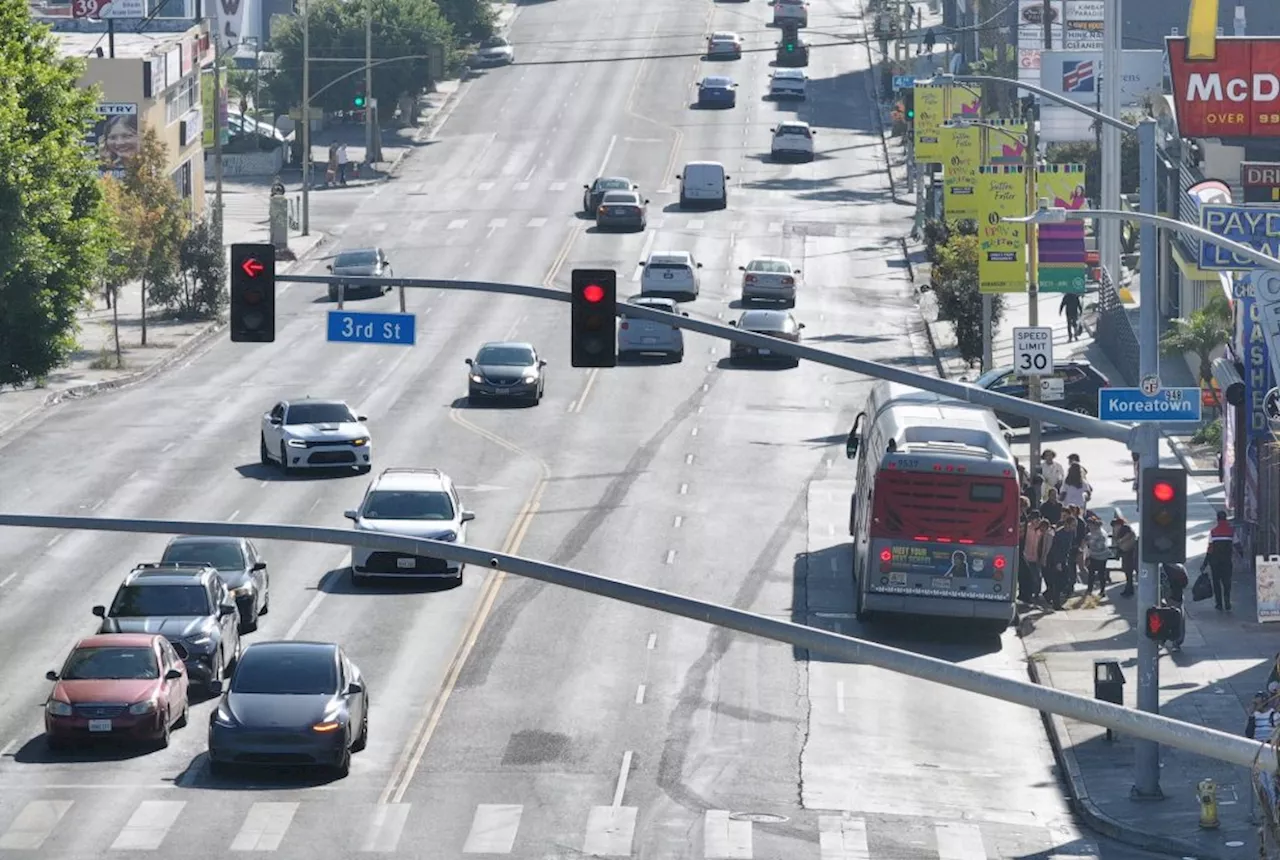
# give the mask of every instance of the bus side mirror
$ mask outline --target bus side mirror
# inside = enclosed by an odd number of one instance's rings
[[[846,457],[851,460],[855,458],[857,454],[859,446],[859,440],[855,433],[851,433],[846,443]]]

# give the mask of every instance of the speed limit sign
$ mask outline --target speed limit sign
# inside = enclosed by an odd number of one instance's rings
[[[1054,362],[1053,357],[1053,329],[1049,327],[1016,327],[1013,329],[1015,373],[1020,377],[1053,375]]]

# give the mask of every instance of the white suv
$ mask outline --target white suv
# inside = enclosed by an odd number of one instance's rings
[[[463,509],[455,486],[450,478],[440,470],[427,468],[387,468],[370,484],[358,509],[348,510],[344,515],[353,521],[357,530],[379,532],[451,542],[465,543],[467,523],[475,519],[475,513]],[[427,556],[352,547],[351,556],[352,581],[359,586],[373,577],[425,578],[451,578],[461,581],[463,563]]]
[[[773,100],[794,99],[805,100],[807,95],[807,78],[803,70],[796,68],[782,68],[773,72],[771,76],[769,95]]]
[[[695,301],[699,295],[700,281],[698,271],[703,265],[695,261],[691,253],[684,251],[662,251],[651,253],[647,260],[642,262],[643,270],[641,278],[641,295],[668,297],[684,301]]]
[[[771,155],[774,159],[795,158],[809,162],[814,158],[813,130],[806,121],[782,121],[773,131],[771,147]]]

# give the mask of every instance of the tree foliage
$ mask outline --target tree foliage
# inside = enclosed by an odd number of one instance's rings
[[[442,46],[448,58],[456,47],[454,26],[434,0],[369,0],[372,4],[372,48],[375,65],[373,97],[377,99],[386,116],[402,95],[417,93],[434,83],[430,78],[427,56],[436,45]],[[360,63],[313,62],[317,58],[363,58],[365,54],[365,4],[346,3],[341,0],[315,0],[309,4],[310,89],[312,106],[329,110],[352,110],[354,94],[363,89],[365,77]],[[302,18],[290,17],[273,33],[272,48],[279,53],[278,70],[266,88],[279,111],[299,106],[302,100]],[[479,0],[454,0],[458,5],[488,7]],[[378,61],[401,57],[422,57],[378,64]]]
[[[1049,163],[1078,163],[1086,166],[1086,197],[1093,202],[1101,198],[1101,157],[1097,144],[1091,140],[1050,145],[1045,155]],[[1139,182],[1139,152],[1136,134],[1125,132],[1121,137],[1121,161],[1120,192],[1124,194],[1137,192]]]
[[[179,247],[176,277],[156,283],[150,292],[155,304],[164,306],[181,318],[194,319],[209,319],[217,316],[226,301],[225,251],[212,225],[206,221],[200,221],[184,236]]]
[[[935,261],[932,267],[933,288],[937,296],[941,318],[950,321],[953,327],[961,357],[971,364],[981,360],[983,351],[982,331],[983,323],[983,300],[978,288],[978,251],[979,241],[976,235],[957,233],[950,234],[945,244],[935,248]],[[998,327],[1003,311],[1003,298],[997,295],[992,297],[992,314],[991,325],[993,332]]]
[[[105,253],[102,204],[97,181],[97,163],[85,140],[95,118],[97,95],[78,86],[82,63],[63,58],[47,27],[31,21],[26,4],[17,0],[0,0],[0,385],[18,385],[40,379],[65,362],[75,348],[76,314],[92,291]]]
[[[1212,383],[1212,353],[1228,342],[1232,335],[1232,314],[1229,303],[1223,294],[1217,293],[1211,297],[1205,306],[1193,312],[1186,319],[1175,319],[1160,341],[1161,352],[1170,356],[1195,355],[1198,360],[1198,375],[1203,386]],[[1216,399],[1216,386],[1211,386],[1214,390]]]

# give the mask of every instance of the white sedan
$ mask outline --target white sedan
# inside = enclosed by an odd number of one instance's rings
[[[759,300],[780,301],[791,307],[795,305],[799,277],[801,273],[787,258],[763,257],[751,260],[746,266],[738,267],[743,273],[741,292],[741,299],[744,304]]]
[[[805,100],[807,96],[807,78],[803,70],[796,68],[781,68],[772,73],[770,82],[769,95],[773,100],[794,99]]]
[[[708,39],[706,55],[709,58],[742,58],[743,42],[741,35],[733,32],[724,31],[722,32],[714,32]]]
[[[792,158],[810,162],[814,156],[813,137],[815,133],[807,122],[799,121],[782,121],[773,131],[771,146],[771,157],[777,160]]]
[[[470,59],[469,63],[474,69],[489,66],[508,65],[514,63],[514,48],[504,37],[494,36],[484,41]]]
[[[371,469],[372,443],[365,416],[356,416],[344,401],[308,399],[296,401],[281,401],[263,415],[260,437],[260,460],[263,465],[279,464],[286,474],[294,470],[313,468],[327,469],[353,467],[363,473]]]

